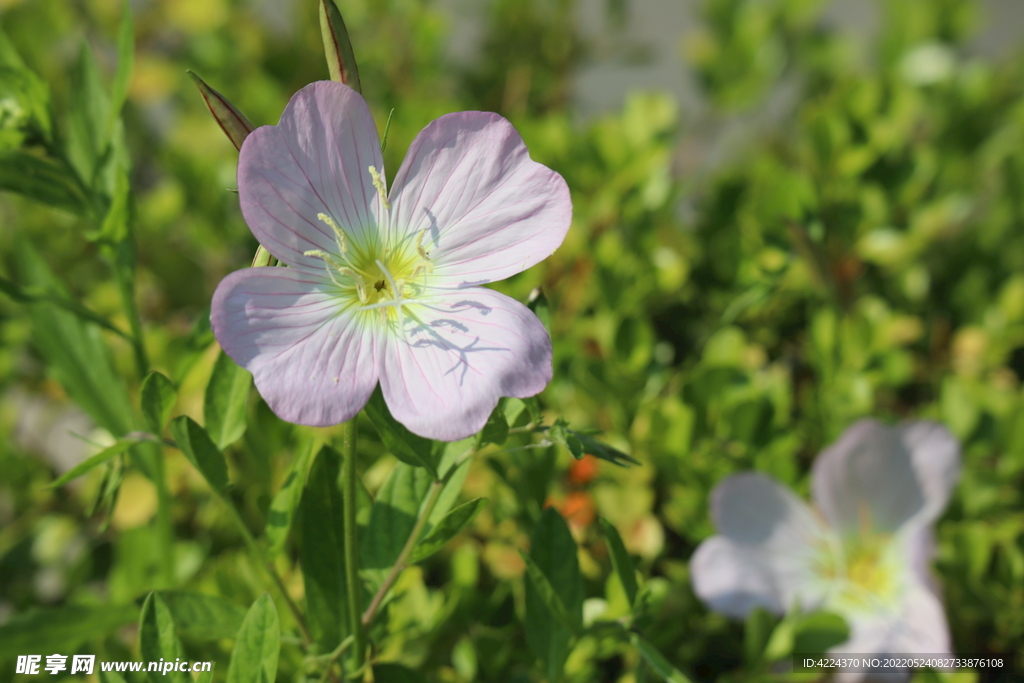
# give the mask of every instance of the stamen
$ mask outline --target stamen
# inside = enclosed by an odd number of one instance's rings
[[[335,234],[336,240],[340,253],[343,255],[347,253],[347,245],[345,235],[344,233],[332,217],[324,213],[318,213],[317,218],[332,228],[332,229]]]
[[[428,261],[428,253],[424,249],[422,245],[423,238],[426,233],[426,229],[423,229],[418,232],[416,242],[416,249],[421,258]]]
[[[387,193],[384,183],[380,174],[374,166],[369,166],[368,169],[371,176],[373,184],[377,191],[381,200],[383,207],[387,210],[391,210],[391,205],[387,197]]]

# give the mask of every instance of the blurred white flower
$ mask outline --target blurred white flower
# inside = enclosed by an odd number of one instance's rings
[[[944,509],[960,474],[959,444],[944,426],[929,422],[914,422],[892,428],[872,419],[857,422],[817,458],[811,475],[815,511],[770,477],[756,473],[737,474],[720,483],[712,493],[711,514],[719,533],[700,544],[692,560],[691,569],[694,591],[713,610],[740,618],[758,605],[780,614],[796,603],[804,610],[824,609],[843,615],[850,627],[850,638],[829,652],[836,654],[950,653],[948,624],[927,567],[935,552],[931,526]],[[842,680],[860,680],[864,675],[844,676]]]

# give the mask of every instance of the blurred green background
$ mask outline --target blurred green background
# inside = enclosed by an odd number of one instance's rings
[[[595,516],[612,521],[637,561],[648,602],[642,620],[648,639],[695,681],[769,681],[773,667],[762,655],[773,622],[757,614],[744,624],[707,612],[690,589],[687,559],[713,530],[707,513],[709,489],[730,473],[758,468],[806,495],[812,458],[858,417],[942,419],[963,442],[964,477],[937,528],[937,575],[958,653],[1024,653],[1024,51],[984,57],[970,47],[986,21],[981,3],[968,0],[864,0],[879,20],[870,40],[823,21],[821,0],[712,0],[684,3],[697,21],[677,42],[673,67],[700,97],[699,116],[663,88],[632,92],[610,113],[574,110],[576,76],[599,60],[641,61],[651,53],[628,30],[641,0],[586,4],[601,36],[580,30],[583,3],[572,0],[497,0],[475,6],[474,58],[452,59],[453,28],[467,23],[445,7],[418,0],[341,0],[364,88],[380,129],[394,107],[385,161],[392,175],[416,132],[442,113],[467,109],[497,110],[517,125],[535,159],[561,172],[572,191],[575,219],[564,245],[547,262],[495,287],[521,300],[539,284],[550,301],[556,377],[541,398],[547,414],[592,429],[642,464],[624,469],[556,449],[486,450],[473,461],[463,495],[491,500],[469,530],[424,565],[407,570],[380,633],[381,655],[438,682],[543,680],[523,631],[523,564],[518,554],[547,503],[563,512],[578,543],[586,612],[612,619],[629,611]],[[138,250],[137,301],[150,363],[181,387],[175,412],[199,417],[217,350],[205,321],[213,289],[226,273],[248,265],[256,246],[240,214],[234,189],[237,153],[210,116],[184,69],[193,69],[258,124],[275,123],[292,92],[328,75],[313,1],[149,0],[132,2],[136,51],[124,115]],[[117,500],[101,495],[112,474],[98,470],[64,488],[43,487],[110,439],[89,410],[75,406],[52,367],[53,340],[32,333],[39,307],[0,297],[0,623],[37,608],[131,604],[153,588],[181,588],[220,596],[243,609],[267,589],[224,509],[180,453],[166,449],[176,564],[171,578],[161,572],[152,533],[157,494],[148,478],[130,466],[119,472]],[[76,99],[76,61],[84,39],[91,47],[104,85],[114,76],[120,1],[0,0],[0,25],[21,57],[50,87],[57,133],[76,140],[64,118]],[[0,268],[8,281],[22,282],[36,252],[76,300],[128,330],[107,257],[87,233],[97,227],[76,214],[5,192],[0,195]],[[279,422],[253,392],[246,435],[228,450],[233,496],[252,529],[259,529],[307,430]],[[616,640],[592,635],[577,641],[565,664],[564,681],[637,683],[638,653]],[[138,659],[133,623],[62,636],[65,649],[112,659]],[[33,144],[32,112],[24,111],[8,73],[0,71],[0,152]],[[359,469],[372,494],[395,463],[366,424]],[[132,346],[104,331],[116,372],[138,396]],[[189,658],[218,660],[223,681],[229,639],[185,638]],[[918,674],[919,681],[1024,681],[1024,668],[960,675]],[[295,599],[304,591],[292,544],[276,561]],[[278,680],[301,680],[301,653],[285,643]],[[723,155],[714,132],[738,122],[754,123]],[[0,655],[0,681],[12,680],[13,666]]]

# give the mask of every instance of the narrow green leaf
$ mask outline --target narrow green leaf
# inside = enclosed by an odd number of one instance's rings
[[[372,395],[364,411],[376,428],[386,448],[398,459],[412,466],[426,468],[434,478],[438,478],[437,466],[434,460],[432,442],[411,432],[391,415],[384,401],[379,386]]]
[[[177,399],[177,392],[169,379],[159,372],[153,371],[146,376],[141,385],[140,396],[142,411],[150,430],[155,434],[162,434],[175,404]]]
[[[315,444],[311,440],[298,450],[283,484],[274,497],[267,516],[266,534],[269,556],[274,557],[283,550],[294,517],[300,502]]]
[[[487,498],[477,498],[455,508],[446,514],[430,532],[420,540],[412,552],[409,560],[410,564],[415,564],[425,559],[439,550],[462,531],[488,503]]]
[[[87,239],[94,240],[103,240],[113,243],[119,243],[127,239],[130,233],[130,213],[131,191],[128,175],[128,169],[124,166],[118,166],[115,172],[115,179],[114,192],[111,204],[99,229],[86,235]]]
[[[635,604],[638,591],[638,585],[636,579],[634,566],[631,557],[625,548],[622,540],[616,528],[606,520],[602,518],[600,524],[610,551],[613,568],[620,580],[630,606]]]
[[[209,669],[211,670],[200,672],[199,674],[195,679],[195,683],[213,683],[214,679],[215,664]]]
[[[77,302],[63,297],[59,294],[40,290],[36,288],[26,291],[6,278],[0,277],[0,291],[19,303],[41,303],[54,305],[73,314],[84,322],[97,324],[102,328],[118,335],[130,342],[133,338],[128,334],[115,326],[108,320],[100,315],[93,312]]]
[[[532,530],[530,554],[524,556],[527,566],[525,627],[528,645],[536,657],[544,664],[547,677],[552,682],[560,680],[572,636],[582,628],[583,585],[578,563],[576,544],[563,518],[552,508],[546,508]]]
[[[68,155],[78,174],[89,187],[93,187],[100,160],[108,144],[108,120],[110,109],[109,97],[103,87],[98,67],[93,54],[87,42],[83,40],[79,55],[72,72],[72,92],[67,141]]]
[[[112,87],[111,104],[111,112],[108,135],[113,136],[115,123],[127,98],[127,93],[134,63],[133,26],[131,9],[129,0],[124,0],[122,14],[118,35],[118,58],[117,67]]]
[[[171,612],[159,593],[154,591],[147,596],[142,608],[139,626],[139,639],[141,655],[144,661],[154,662],[161,659],[172,662],[177,658],[185,659],[183,649],[176,632]],[[161,671],[147,673],[150,683],[191,683],[190,677],[187,673],[171,671],[166,674]]]
[[[227,674],[227,683],[275,683],[280,647],[280,627],[276,606],[268,594],[263,594],[253,604],[246,615],[237,635],[235,647],[232,653]]]
[[[244,115],[221,94],[207,85],[197,74],[190,70],[185,71],[196,85],[210,112],[234,146],[239,150],[248,134],[256,128]]]
[[[46,487],[51,489],[61,486],[82,475],[99,465],[125,452],[140,442],[156,440],[150,435],[121,439],[76,465],[51,483]]]
[[[669,662],[651,643],[635,632],[630,632],[630,639],[641,655],[644,660],[661,679],[669,683],[691,683],[689,679]]]
[[[223,455],[210,438],[204,429],[188,416],[180,416],[172,420],[170,430],[172,435],[176,442],[177,446],[200,472],[215,491],[222,494],[226,492],[228,481],[227,466]]]
[[[588,454],[616,465],[624,467],[628,464],[641,464],[636,460],[627,454],[604,443],[593,437],[592,432],[586,432],[570,429],[567,421],[560,416],[546,433],[551,440],[567,448],[575,459],[579,459]]]
[[[52,304],[41,302],[28,305],[33,326],[33,342],[44,358],[50,371],[71,397],[81,407],[100,425],[116,436],[124,435],[133,430],[133,413],[124,380],[114,371],[107,345],[96,325],[82,321],[79,317]],[[26,239],[19,237],[16,241],[16,262],[21,287],[51,292],[67,299],[66,292],[33,247]]]
[[[138,615],[138,609],[133,605],[107,605],[92,607],[71,605],[48,609],[36,609],[16,615],[0,627],[0,661],[12,660],[18,655],[35,652],[51,652],[73,651],[87,641],[102,638],[124,625],[134,621]]]
[[[304,581],[308,623],[313,638],[323,652],[329,652],[348,635],[348,626],[345,618],[348,598],[345,583],[345,573],[343,513],[343,499],[338,484],[341,462],[340,453],[325,445],[316,457],[307,480],[300,504],[299,534],[301,567]]]
[[[111,672],[103,671],[100,667],[99,672],[99,676],[101,683],[126,683],[125,679],[121,675],[121,674],[114,671],[109,671]]]
[[[58,161],[21,150],[12,150],[0,153],[0,190],[6,190],[18,193],[45,205],[66,211],[78,216],[84,216],[88,213],[89,202],[70,168]]]
[[[361,92],[361,86],[355,58],[347,30],[341,14],[334,0],[321,0],[320,7],[320,23],[323,42],[331,80],[346,84],[357,92]]]
[[[387,570],[394,565],[414,526],[420,509],[431,485],[432,479],[426,470],[399,461],[395,466],[379,490],[373,505],[367,530],[360,538],[360,564],[362,570]],[[368,578],[381,580],[383,575]]]
[[[245,609],[220,597],[188,591],[167,590],[158,592],[170,612],[179,635],[184,638],[199,641],[212,641],[235,637],[246,615]]]
[[[246,415],[247,401],[252,383],[252,374],[239,366],[225,353],[221,351],[216,361],[205,392],[204,412],[205,428],[217,447],[222,450],[242,437],[246,428]]]

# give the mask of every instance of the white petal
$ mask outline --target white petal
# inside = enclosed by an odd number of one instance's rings
[[[384,348],[381,370],[381,386],[384,398],[393,416],[413,432],[428,438],[450,441],[466,438],[482,428],[501,395],[523,398],[540,393],[552,377],[551,342],[546,330],[534,314],[522,304],[497,292],[482,288],[470,288],[458,291],[431,293],[432,304],[415,306],[406,310],[404,335],[389,335]]]
[[[530,159],[526,146],[512,125],[497,114],[481,112],[462,112],[445,115],[429,124],[414,140],[394,182],[392,196],[392,226],[409,240],[426,230],[423,245],[434,263],[433,280],[440,286],[461,287],[499,281],[524,270],[550,255],[562,243],[571,221],[572,207],[568,187],[559,174]]]
[[[383,175],[383,165],[375,123],[365,102],[359,94],[341,83],[322,81],[308,85],[294,95],[285,109],[277,126],[263,126],[250,133],[240,151],[238,171],[239,196],[244,217],[257,240],[279,259],[289,265],[323,269],[323,260],[304,255],[305,251],[318,250],[333,254],[339,252],[332,227],[317,217],[322,213],[332,217],[354,242],[362,244],[378,239],[377,217],[380,210],[380,200],[368,169],[372,165]]]
[[[925,504],[919,515],[918,521],[925,523],[931,522],[938,518],[946,506],[953,490],[959,480],[961,460],[959,443],[944,425],[929,421],[917,421],[901,425],[898,430],[899,438],[905,448],[909,451],[912,464],[925,499]]]
[[[865,532],[892,533],[925,508],[925,495],[919,482],[909,451],[896,428],[889,427],[876,420],[861,420],[846,430],[837,442],[822,452],[814,462],[812,487],[815,502],[835,529],[845,536]]]
[[[364,325],[349,314],[340,314],[337,300],[328,293],[331,285],[317,275],[292,268],[262,267],[237,271],[228,275],[216,289],[211,308],[211,321],[215,335],[225,352],[238,364],[251,372],[258,390],[272,410],[285,421],[312,426],[329,426],[349,420],[363,408],[377,383],[376,338]]]
[[[783,613],[785,609],[770,568],[755,550],[741,546],[722,536],[713,536],[700,544],[691,559],[690,566],[692,584],[696,594],[711,610],[736,618],[742,618],[758,605],[776,613]]]

